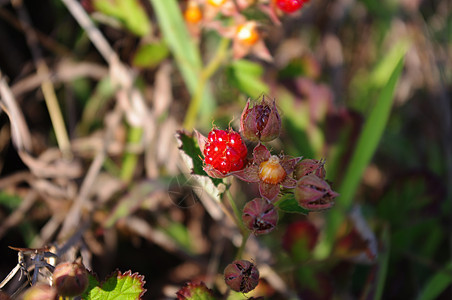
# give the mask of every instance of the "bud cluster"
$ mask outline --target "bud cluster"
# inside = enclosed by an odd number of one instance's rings
[[[258,184],[260,197],[247,202],[242,211],[242,221],[245,227],[251,231],[255,236],[269,233],[274,230],[278,221],[278,199],[283,187],[282,193],[291,193],[300,207],[309,211],[317,211],[327,209],[334,205],[334,198],[338,196],[325,179],[326,174],[324,160],[307,159],[302,160],[302,157],[291,157],[283,154],[275,155],[263,144],[271,141],[279,137],[281,129],[281,118],[278,111],[275,100],[270,100],[266,97],[253,104],[248,100],[240,118],[240,134],[230,129],[226,131],[213,128],[207,138],[198,133],[198,140],[200,148],[204,155],[204,169],[210,177],[223,178],[231,175],[243,181]],[[317,241],[318,234],[317,230],[313,225],[303,221],[290,226],[284,238],[284,247],[296,260],[301,261],[305,260]],[[259,277],[259,273],[255,265],[248,261],[238,259],[226,267],[224,274],[226,283],[232,290],[247,293],[256,287]],[[248,152],[242,139],[257,143],[252,152],[252,157],[247,157]]]
[[[309,159],[304,159],[295,168],[294,177],[299,178],[295,190],[295,197],[301,207],[311,211],[317,211],[327,209],[334,205],[334,200],[339,194],[333,191],[330,186],[325,180],[326,173],[324,166],[324,161]]]

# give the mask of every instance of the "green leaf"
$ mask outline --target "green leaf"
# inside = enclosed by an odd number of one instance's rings
[[[159,26],[163,34],[164,39],[176,60],[178,67],[191,95],[194,94],[200,81],[200,76],[203,66],[199,50],[189,34],[180,9],[176,0],[149,0],[153,7],[158,20]],[[215,103],[213,98],[209,89],[205,88],[202,95],[201,114],[206,115],[210,118]]]
[[[169,51],[165,43],[157,42],[159,43],[153,43],[141,45],[135,54],[133,58],[133,65],[139,67],[155,68],[161,61],[168,57]]]
[[[376,66],[369,72],[367,69],[359,70],[352,80],[349,90],[351,95],[353,98],[349,102],[352,108],[363,113],[368,113],[374,102],[377,94],[385,85],[388,81],[391,74],[398,59],[406,53],[410,45],[409,41],[405,39],[402,39],[392,47],[389,51],[385,52],[383,57],[378,62]]]
[[[192,174],[189,175],[198,185],[202,190],[202,191],[207,193],[211,198],[218,202],[222,201],[221,200],[221,196],[225,191],[226,187],[224,184],[222,179],[214,178],[209,177],[202,168],[203,163],[201,159],[202,155],[197,143],[194,138],[193,135],[189,135],[183,131],[178,131],[176,138],[177,138],[179,143],[179,147],[183,160],[188,168],[192,170]]]
[[[9,194],[2,191],[0,191],[0,205],[2,205],[6,207],[11,210],[13,210],[19,207],[21,202],[22,202],[22,198],[18,196]]]
[[[191,244],[192,239],[188,230],[185,226],[180,223],[174,222],[173,222],[169,224],[165,224],[167,225],[161,229],[177,242],[183,249],[192,254],[193,254],[193,247],[192,242]]]
[[[114,2],[107,0],[94,0],[93,5],[94,3],[94,8],[98,11],[106,15],[121,19],[122,15],[122,13],[117,4],[116,1]]]
[[[176,294],[178,298],[178,299],[195,300],[212,300],[217,299],[213,296],[213,292],[201,281],[202,282],[188,282],[181,288],[179,290]]]
[[[404,58],[407,48],[402,48],[406,51],[398,51],[399,55],[395,58],[392,70],[391,75],[380,93],[376,103],[366,121],[360,134],[349,165],[345,173],[344,178],[338,191],[340,195],[336,200],[336,206],[334,210],[329,211],[326,232],[324,239],[317,245],[315,252],[318,259],[324,258],[328,256],[331,250],[333,244],[336,231],[345,218],[345,213],[353,203],[354,196],[361,180],[366,167],[368,166],[376,150],[387,123],[393,102],[395,88],[402,71],[404,63]]]
[[[88,300],[101,300],[106,299],[131,300],[140,299],[146,291],[144,288],[145,281],[143,276],[137,273],[133,273],[129,270],[122,275],[120,271],[116,271],[101,284],[99,282],[93,275],[89,274],[89,283],[88,287],[83,294],[81,299]]]
[[[113,1],[109,0],[94,0],[94,7],[99,11],[106,15],[111,16],[118,19],[127,29],[139,36],[144,36],[149,34],[151,30],[151,25],[148,17],[140,3],[139,0],[117,0]]]
[[[237,60],[229,65],[226,70],[226,72],[229,83],[237,88],[242,92],[253,98],[257,98],[259,95],[268,93],[269,89],[265,82],[263,82],[261,78],[263,74],[263,67],[256,63],[246,60]]]
[[[377,261],[378,268],[376,282],[376,288],[375,292],[374,299],[378,300],[381,299],[383,294],[388,268],[390,252],[390,234],[389,230],[386,225],[383,230],[381,235],[381,239],[382,251],[379,252],[378,257],[378,263]]]
[[[422,289],[417,299],[420,300],[428,300],[437,299],[442,292],[452,284],[452,262],[450,262],[444,270],[440,270],[429,279]]]
[[[179,139],[180,145],[180,149],[190,158],[193,163],[188,166],[192,165],[192,170],[193,174],[201,175],[204,176],[208,176],[206,172],[203,169],[203,162],[201,158],[203,155],[199,149],[198,144],[193,135],[189,135],[183,131],[178,131],[177,136],[178,141]],[[213,182],[217,187],[219,183],[223,183],[223,180],[216,178],[211,178]]]
[[[371,113],[365,123],[359,138],[350,163],[345,174],[345,176],[339,190],[340,198],[338,199],[340,204],[346,208],[350,206],[365,169],[369,163],[375,152],[385,129],[390,113],[394,96],[394,92],[404,64],[404,56],[405,52],[402,52],[396,60],[390,77],[382,91]]]
[[[83,110],[82,119],[77,128],[78,132],[81,136],[86,134],[94,127],[99,126],[103,126],[102,119],[98,117],[107,109],[106,107],[116,91],[111,82],[109,77],[105,77],[96,84],[95,90],[86,101],[86,103]]]
[[[191,297],[190,297],[186,299],[193,300],[214,300],[217,298],[215,298],[210,294],[202,290],[195,290]]]
[[[298,203],[294,197],[294,194],[290,193],[291,194],[286,194],[281,197],[276,204],[276,206],[283,211],[290,213],[300,213],[306,215],[308,215],[309,211],[299,206]]]

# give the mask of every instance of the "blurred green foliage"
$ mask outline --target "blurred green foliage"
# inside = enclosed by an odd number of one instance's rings
[[[177,96],[160,122],[166,121],[177,110],[177,121],[184,122],[187,107],[195,107],[191,127],[211,128],[213,121],[236,128],[242,107],[247,98],[256,99],[264,94],[276,99],[283,121],[283,131],[279,140],[271,144],[272,151],[283,150],[285,154],[317,159],[326,158],[327,179],[340,194],[335,207],[326,212],[310,213],[299,207],[292,194],[284,194],[277,203],[281,211],[278,229],[258,241],[271,250],[273,266],[290,287],[296,290],[304,286],[317,290],[329,290],[324,281],[335,282],[336,294],[358,299],[447,299],[451,292],[452,270],[450,251],[451,198],[448,159],[451,155],[445,151],[446,141],[441,135],[445,129],[436,109],[450,117],[450,106],[441,106],[439,99],[450,86],[447,65],[430,58],[435,51],[444,52],[444,45],[450,47],[451,18],[441,19],[440,1],[425,1],[413,12],[404,7],[406,1],[387,0],[383,1],[359,0],[343,8],[344,1],[312,1],[303,14],[283,19],[283,27],[263,22],[270,33],[265,40],[272,54],[278,54],[274,64],[264,63],[251,55],[237,60],[232,59],[230,41],[204,28],[200,37],[193,37],[187,28],[182,12],[183,1],[169,0],[149,0],[150,15],[139,0],[94,0],[95,9],[116,21],[130,36],[113,35],[112,40],[120,36],[130,48],[118,50],[124,60],[134,66],[143,91],[163,61],[172,61],[177,71],[171,74],[172,93]],[[76,125],[78,136],[88,136],[104,126],[104,117],[111,107],[117,89],[107,77],[94,83],[89,79],[72,80],[70,84],[80,107],[80,117]],[[355,251],[345,258],[336,254],[342,232],[346,232],[352,207],[360,207],[366,224],[377,241],[378,256],[366,264],[357,260]],[[299,218],[315,220],[325,228],[311,259],[305,264],[298,263],[310,255],[303,252],[297,260],[281,250],[280,242],[286,226]],[[131,181],[136,168],[131,167],[126,192],[106,214],[103,226],[110,229],[120,220],[142,209],[142,201],[168,181],[166,170],[161,171],[159,182]],[[201,186],[219,202],[221,196],[217,187],[228,181],[208,179],[202,169],[201,152],[193,135],[182,131],[178,137],[193,169],[193,175]],[[196,253],[190,230],[183,222],[172,220],[165,214],[166,226],[158,228],[188,254]],[[67,47],[80,59],[95,57],[84,32],[77,31],[71,35],[57,31],[72,28],[66,23],[56,30]],[[0,205],[10,212],[20,206],[21,197],[1,191]],[[104,170],[114,176],[121,175],[122,159],[114,157],[104,163]],[[31,242],[41,227],[31,222],[24,222],[21,228],[24,240]],[[324,38],[334,35],[340,49],[326,49]],[[438,72],[427,73],[424,68],[412,71],[417,59],[420,66],[436,62],[431,68]],[[343,53],[344,60],[335,65],[328,60],[331,53]],[[252,189],[247,184],[245,189],[234,189],[238,199],[244,199]],[[304,59],[306,53],[316,61],[315,67],[308,65]],[[316,89],[322,85],[332,96],[330,100]],[[402,82],[407,91],[404,98],[397,94]],[[230,299],[245,299],[243,294],[231,293]],[[214,116],[226,116],[227,121],[212,120]],[[250,9],[246,15],[263,17]],[[216,19],[224,25],[228,24],[223,17]],[[356,246],[369,246],[369,239]],[[309,82],[310,91],[301,81]]]

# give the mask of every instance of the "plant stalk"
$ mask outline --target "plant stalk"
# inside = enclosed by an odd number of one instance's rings
[[[215,54],[209,63],[201,72],[197,87],[191,99],[184,122],[183,127],[187,130],[192,130],[195,125],[199,110],[202,100],[204,91],[207,83],[209,79],[218,69],[221,65],[224,60],[227,56],[227,50],[230,43],[230,39],[226,38],[222,38],[218,47]]]

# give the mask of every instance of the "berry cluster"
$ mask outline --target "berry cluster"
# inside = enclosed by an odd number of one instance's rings
[[[204,160],[205,164],[210,166],[224,175],[236,171],[241,170],[245,166],[247,154],[247,149],[240,135],[232,130],[226,131],[225,130],[213,129],[208,135],[207,141],[203,153],[205,157]]]
[[[300,11],[301,9],[309,0],[187,0],[183,6],[183,15],[186,22],[187,28],[191,35],[197,39],[201,39],[203,29],[214,30],[220,35],[224,37],[232,40],[232,51],[234,59],[239,59],[249,54],[251,54],[265,61],[272,61],[272,57],[264,42],[264,36],[261,29],[263,24],[257,20],[249,17],[249,12],[253,11],[266,14],[274,24],[281,24],[280,17]],[[219,19],[229,18],[229,22],[219,22]]]
[[[331,189],[325,178],[324,160],[305,159],[283,155],[275,155],[263,144],[279,137],[281,126],[281,120],[274,100],[263,97],[261,101],[253,105],[248,101],[241,115],[240,124],[240,134],[230,129],[226,131],[213,128],[206,137],[197,132],[199,145],[204,156],[204,169],[209,176],[217,178],[223,178],[230,175],[247,182],[258,183],[259,187],[260,198],[256,198],[246,204],[243,209],[242,218],[243,225],[255,235],[265,234],[274,230],[278,220],[278,207],[277,202],[281,193],[281,187],[285,188],[282,193],[291,193],[300,207],[309,211],[317,211],[327,209],[334,205],[334,198],[339,195]],[[224,273],[226,283],[233,291],[248,292],[256,287],[259,277],[259,273],[253,263],[242,260],[238,260],[227,266]],[[285,237],[285,249],[290,252],[295,240],[300,239],[298,231],[304,232],[306,226],[297,225],[294,230]],[[247,149],[243,141],[242,136],[249,141],[257,143],[252,152],[252,158],[247,158]],[[308,250],[311,250],[317,238],[317,234],[308,240]]]

